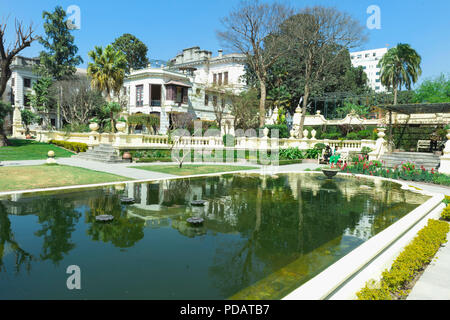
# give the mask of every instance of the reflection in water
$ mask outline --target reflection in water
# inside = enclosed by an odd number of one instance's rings
[[[88,235],[95,241],[111,242],[115,247],[122,248],[127,248],[131,247],[144,237],[144,221],[136,218],[128,218],[125,211],[122,207],[119,196],[113,194],[95,198],[89,200],[89,204],[90,210],[85,212],[85,221],[89,226],[87,232]],[[99,215],[111,215],[115,217],[112,222],[102,222],[96,221],[95,217]]]
[[[92,286],[80,296],[86,298],[207,299],[237,298],[242,299],[280,298],[425,201],[427,197],[401,189],[395,183],[340,177],[329,181],[316,175],[294,174],[281,174],[274,176],[251,174],[234,174],[201,178],[168,180],[145,184],[135,183],[108,188],[62,194],[24,196],[14,201],[0,199],[0,287],[9,285],[9,295],[0,292],[0,298],[9,297],[24,298],[24,293],[17,289],[17,283],[23,280],[30,289],[31,298],[73,297],[59,286],[57,272],[49,273],[43,261],[48,260],[63,273],[63,268],[73,263],[84,266],[85,282]],[[193,227],[185,220],[192,216],[205,218],[203,226]],[[55,284],[41,287],[39,277],[43,274],[56,274],[49,279]],[[114,215],[114,221],[107,223],[96,222],[95,216],[103,214]],[[9,266],[14,267],[21,277],[15,280],[1,275],[9,272]],[[120,196],[132,197],[136,202],[131,205],[121,204]],[[17,265],[26,265],[31,272],[29,276],[23,275]],[[191,206],[191,200],[206,200],[205,206]],[[14,251],[16,259],[6,253],[6,248]],[[23,242],[17,241],[16,233],[22,234]],[[30,235],[27,229],[38,229]],[[35,271],[29,268],[33,265],[39,266]]]

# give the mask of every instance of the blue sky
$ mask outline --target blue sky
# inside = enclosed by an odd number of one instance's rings
[[[86,67],[89,60],[87,52],[93,49],[95,45],[107,45],[124,33],[134,34],[149,47],[149,58],[167,60],[173,57],[184,48],[195,46],[212,51],[214,56],[221,47],[214,31],[221,28],[220,19],[238,4],[240,0],[146,0],[111,1],[97,0],[72,0],[64,1],[42,0],[0,0],[0,18],[9,17],[9,40],[12,36],[14,18],[18,18],[26,23],[33,22],[38,34],[43,34],[42,10],[52,11],[57,4],[66,9],[71,5],[78,5],[81,13],[81,29],[74,31],[75,41],[84,62],[81,67]],[[366,11],[370,5],[378,5],[381,10],[381,29],[368,30],[369,40],[361,49],[369,49],[395,45],[400,42],[411,44],[423,58],[422,68],[423,72],[421,80],[439,75],[441,72],[450,73],[450,20],[447,16],[450,12],[450,1],[446,0],[389,0],[293,0],[286,2],[297,8],[315,5],[332,6],[349,13],[365,26],[369,15]],[[27,56],[37,56],[42,47],[37,42],[20,54]]]

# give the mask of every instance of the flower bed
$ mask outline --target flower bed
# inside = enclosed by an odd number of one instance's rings
[[[363,174],[393,179],[399,179],[409,181],[425,182],[443,185],[450,186],[450,176],[438,172],[434,169],[428,170],[421,166],[419,169],[415,164],[407,162],[393,168],[386,168],[383,162],[374,160],[370,161],[361,156],[359,156],[358,160],[347,164],[348,163],[335,165],[343,172],[357,174]]]

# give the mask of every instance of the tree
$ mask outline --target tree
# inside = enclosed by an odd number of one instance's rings
[[[291,10],[282,4],[275,3],[271,4],[261,3],[257,0],[241,1],[239,6],[226,17],[221,20],[225,30],[217,32],[217,36],[224,45],[243,54],[245,54],[249,65],[254,71],[259,84],[260,92],[259,115],[259,123],[261,127],[265,124],[265,110],[267,79],[268,75],[267,72],[268,68],[280,58],[287,51],[279,50],[279,43],[283,40],[279,36],[279,25],[291,14]]]
[[[88,68],[88,74],[91,78],[91,86],[96,89],[106,94],[106,99],[108,103],[112,101],[111,95],[114,94],[118,96],[123,84],[127,62],[126,57],[121,51],[116,51],[111,44],[103,48],[96,45],[95,50],[90,51],[88,55],[94,61],[89,63]],[[110,108],[111,132],[115,133],[114,122],[113,108]]]
[[[389,49],[380,61],[381,71],[381,83],[387,87],[393,89],[394,97],[394,105],[397,105],[397,95],[404,85],[409,90],[411,89],[411,85],[416,82],[421,74],[421,56],[408,44],[399,43],[396,47]]]
[[[148,56],[147,58],[148,49],[146,45],[136,37],[133,34],[126,33],[113,41],[112,45],[116,51],[120,51],[125,54],[127,61],[127,65],[126,70],[128,74],[131,69],[139,69],[147,67],[149,63]]]
[[[0,100],[5,91],[7,82],[11,76],[12,72],[10,68],[13,58],[19,54],[24,49],[30,46],[32,42],[38,39],[38,35],[36,37],[31,23],[29,27],[25,27],[22,22],[15,19],[15,26],[16,38],[14,44],[6,44],[5,34],[7,26],[7,22],[5,21],[0,22]],[[3,119],[6,114],[0,118],[0,146],[7,146],[7,141],[6,136],[3,130]],[[0,104],[0,115],[6,111],[5,107]]]
[[[55,83],[51,88],[50,92],[52,97],[59,99],[60,94],[62,91],[61,109],[61,113],[65,121],[70,124],[87,124],[90,117],[94,116],[99,111],[101,107],[105,105],[105,101],[100,92],[96,90],[91,89],[90,84],[88,79],[83,77],[71,80],[62,80]]]
[[[69,29],[66,13],[61,6],[57,6],[53,12],[44,11],[42,15],[45,21],[44,23],[45,37],[40,38],[39,41],[47,51],[40,51],[40,63],[36,68],[37,73],[43,76],[52,78],[59,80],[72,77],[76,71],[76,66],[83,62],[82,58],[78,55],[76,55],[78,49],[74,42],[74,36],[70,33],[74,30]]]
[[[316,85],[324,81],[329,83],[330,79],[327,76],[327,72],[336,66],[336,62],[341,59],[348,51],[348,49],[361,45],[366,38],[363,32],[364,28],[359,22],[346,13],[338,11],[336,8],[329,8],[318,6],[310,8],[305,8],[295,15],[286,20],[281,27],[281,32],[287,35],[292,43],[290,50],[290,54],[296,57],[301,62],[304,75],[303,82],[298,84],[303,88],[303,96],[302,115],[300,125],[300,136],[302,137],[303,127],[306,115],[307,108],[311,91]]]
[[[247,91],[243,91],[237,96],[233,96],[230,108],[231,113],[234,117],[234,127],[244,130],[250,129],[254,129],[258,128],[259,124],[258,109],[259,111],[258,92],[256,88],[252,88]]]
[[[42,114],[45,119],[45,123],[47,124],[49,123],[49,119],[48,115],[54,106],[55,99],[50,95],[50,89],[53,84],[53,80],[48,77],[42,77],[37,80],[33,85],[33,91],[27,94],[33,108]]]
[[[21,116],[23,124],[25,125],[26,133],[27,135],[29,132],[29,125],[30,125],[36,122],[38,118],[38,116],[30,110],[26,109],[22,109],[24,110],[21,110]]]
[[[415,91],[414,98],[414,102],[419,103],[441,103],[450,102],[450,75],[445,76],[443,73],[439,76],[431,79],[424,80],[419,87]]]
[[[8,142],[6,139],[6,135],[4,135],[3,126],[5,117],[12,112],[12,108],[10,104],[0,100],[0,146],[5,146],[9,143]]]

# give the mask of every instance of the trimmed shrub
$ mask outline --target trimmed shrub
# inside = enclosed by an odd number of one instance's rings
[[[49,143],[73,151],[77,153],[82,152],[86,152],[88,149],[88,145],[84,143],[74,142],[63,141],[57,140],[50,140]]]
[[[284,149],[280,149],[279,152],[279,159],[282,160],[289,160],[300,159],[304,159],[305,156],[303,152],[299,149],[297,147],[295,148],[289,147],[291,148]]]
[[[279,131],[279,135],[278,138],[289,138],[290,136],[290,134],[287,125],[266,125],[262,128],[268,128],[269,130],[269,132],[268,137],[271,138],[272,136],[272,130],[275,129]]]
[[[351,132],[347,134],[346,139],[349,140],[360,140],[360,139],[357,133],[353,132]]]
[[[445,220],[450,221],[450,205],[447,205],[446,208],[444,208],[443,212],[441,214],[441,218]],[[446,199],[447,201],[447,197],[446,195]]]
[[[390,299],[395,295],[402,297],[408,295],[408,290],[405,290],[406,285],[416,276],[417,272],[422,270],[428,264],[429,264],[441,245],[447,242],[446,238],[450,228],[447,222],[430,219],[425,227],[419,231],[417,235],[413,240],[400,254],[393,263],[390,270],[385,270],[382,274],[382,278],[377,287],[373,287],[373,281],[366,284],[366,286],[356,294],[359,300],[385,300]]]

